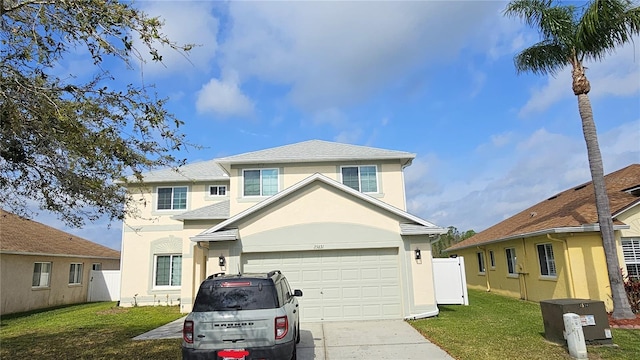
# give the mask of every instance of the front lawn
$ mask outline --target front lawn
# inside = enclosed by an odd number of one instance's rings
[[[57,309],[12,315],[3,315],[0,321],[0,359],[174,359],[180,359],[180,339],[141,341],[130,340],[136,336],[182,317],[177,306],[168,306],[121,308],[115,306],[116,302],[102,302],[62,307]]]
[[[440,316],[433,318],[417,320],[409,322],[428,339],[443,348],[458,360],[505,359],[571,359],[565,346],[558,345],[547,341],[544,337],[544,328],[539,304],[506,297],[481,291],[469,290],[469,306],[454,305],[450,306],[440,306]],[[640,330],[631,330],[613,329],[613,338],[617,347],[605,346],[588,346],[589,359],[637,359],[640,352]]]

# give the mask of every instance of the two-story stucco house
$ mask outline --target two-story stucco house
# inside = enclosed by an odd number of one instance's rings
[[[221,272],[231,273],[282,270],[294,288],[303,290],[304,296],[300,299],[302,320],[323,321],[357,319],[397,319],[438,314],[434,293],[430,240],[447,230],[407,212],[403,172],[416,156],[412,153],[314,140],[182,166],[178,172],[168,169],[144,174],[147,192],[130,187],[131,194],[140,194],[140,216],[126,219],[123,232],[121,306],[180,303],[182,313],[190,311],[199,283],[209,275]]]

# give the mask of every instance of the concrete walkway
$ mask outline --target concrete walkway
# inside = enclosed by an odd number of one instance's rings
[[[442,360],[452,360],[453,358],[437,346],[427,340],[404,320],[381,320],[379,321],[366,321],[307,323],[301,323],[301,341],[297,346],[298,360],[336,360],[359,359],[388,359],[421,360],[425,359]],[[146,340],[168,338],[181,338],[182,318],[159,328],[138,336],[133,340]]]

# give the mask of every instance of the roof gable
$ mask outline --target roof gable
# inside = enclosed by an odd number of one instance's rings
[[[274,163],[309,162],[330,161],[373,160],[396,159],[408,164],[415,158],[416,154],[400,151],[390,150],[333,142],[318,140],[311,140],[263,150],[216,159],[219,163],[238,164]]]
[[[580,229],[587,231],[598,231],[597,224],[598,220],[595,202],[594,188],[591,181],[566,190],[547,199],[477,234],[466,240],[452,246],[446,250],[460,249],[517,237],[527,237],[546,232],[551,232],[555,229],[569,228],[576,232]],[[640,203],[640,198],[628,190],[640,186],[640,164],[633,164],[605,176],[605,183],[609,199],[612,216]],[[619,222],[614,221],[614,225],[624,225]]]
[[[101,258],[120,259],[120,252],[65,232],[32,220],[26,219],[1,209],[0,214],[0,252],[5,253],[36,254],[49,255],[63,255],[67,256]]]
[[[207,241],[213,239],[217,239],[215,233],[232,229],[240,222],[244,219],[261,210],[278,202],[284,198],[296,192],[298,192],[315,182],[320,181],[341,191],[350,195],[358,198],[398,216],[415,225],[407,235],[412,234],[437,234],[446,233],[446,229],[439,227],[432,223],[394,207],[382,201],[362,193],[325,176],[319,173],[316,173],[311,176],[269,198],[234,216],[208,229],[192,238],[192,241]]]

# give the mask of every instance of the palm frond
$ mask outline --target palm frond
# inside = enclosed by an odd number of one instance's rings
[[[538,30],[544,39],[554,39],[562,41],[564,38],[568,41],[573,38],[573,29],[575,28],[574,13],[574,6],[555,6],[553,0],[516,0],[508,4],[504,11],[505,16],[521,18],[528,25]]]
[[[588,59],[601,60],[607,55],[613,52],[617,46],[627,43],[632,41],[634,35],[640,34],[640,7],[634,5],[634,3],[628,0],[595,0],[588,5],[577,25],[576,34],[576,47],[582,56]]]
[[[518,53],[514,59],[516,70],[520,73],[529,71],[538,74],[549,74],[554,75],[565,66],[571,63],[571,49],[562,44],[548,40],[544,40]]]

